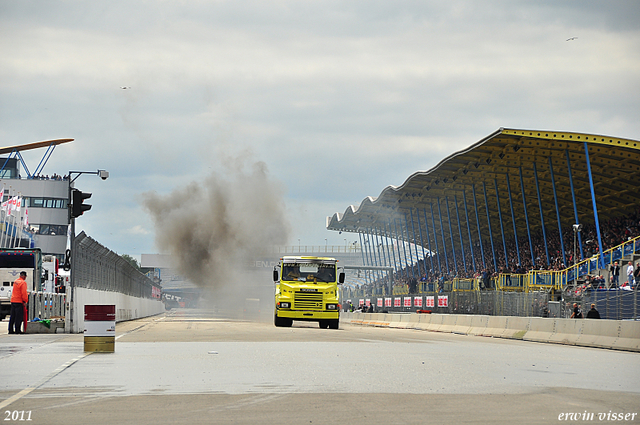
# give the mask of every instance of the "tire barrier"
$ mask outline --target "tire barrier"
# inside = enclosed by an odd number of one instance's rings
[[[505,316],[399,313],[388,314],[382,313],[342,313],[341,321],[357,325],[451,333],[476,336],[482,336],[538,342],[611,349],[640,352],[640,321],[630,321],[598,319],[569,319]]]

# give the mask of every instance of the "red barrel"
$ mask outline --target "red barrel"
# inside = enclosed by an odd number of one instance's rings
[[[116,305],[85,305],[84,310],[84,351],[95,352],[115,352],[115,335]]]

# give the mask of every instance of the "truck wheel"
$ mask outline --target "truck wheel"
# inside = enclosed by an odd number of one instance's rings
[[[274,325],[277,327],[291,327],[293,322],[293,320],[289,318],[281,318],[276,315],[274,315]]]
[[[322,329],[327,329],[329,326],[329,321],[327,320],[319,320],[319,327]]]
[[[328,327],[331,329],[339,329],[339,319],[330,319],[332,320],[328,320]]]

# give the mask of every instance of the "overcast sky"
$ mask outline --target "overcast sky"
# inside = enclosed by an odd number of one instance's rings
[[[293,245],[344,245],[358,236],[326,231],[325,218],[359,203],[367,196],[377,197],[387,185],[400,185],[414,172],[429,169],[445,157],[474,143],[501,127],[585,132],[640,140],[640,1],[328,1],[0,1],[0,145],[6,146],[67,137],[76,141],[56,148],[43,173],[65,174],[70,170],[109,170],[107,182],[90,175],[80,176],[75,186],[92,194],[93,209],[77,220],[76,227],[119,254],[155,253],[153,222],[140,203],[142,193],[152,191],[163,196],[226,169],[220,163],[240,157],[266,164],[269,176],[283,186]],[[31,170],[36,169],[45,149],[23,154]]]

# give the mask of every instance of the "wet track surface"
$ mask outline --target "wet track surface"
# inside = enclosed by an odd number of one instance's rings
[[[164,315],[118,324],[115,353],[83,353],[83,335],[0,335],[0,355],[2,412],[29,411],[34,424],[125,423],[147,424],[170,423],[334,423],[342,421],[360,423],[553,423],[561,412],[640,412],[640,355],[635,353],[410,330],[371,328],[342,324],[339,330],[319,329],[316,323],[294,323],[293,328],[276,328],[270,323],[231,318],[201,310],[175,310]]]

